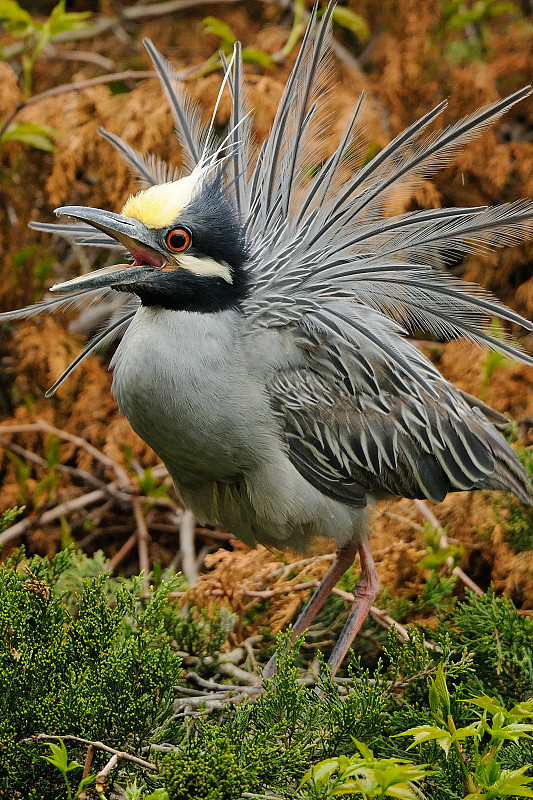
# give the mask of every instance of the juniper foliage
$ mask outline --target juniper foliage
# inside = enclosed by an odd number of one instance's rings
[[[145,601],[141,600],[142,584],[139,578],[123,586],[104,575],[83,578],[73,576],[80,564],[89,573],[100,565],[65,549],[51,561],[36,556],[23,564],[23,553],[6,562],[0,569],[0,785],[6,799],[20,795],[30,800],[43,797],[48,800],[65,797],[57,774],[42,758],[43,746],[24,741],[36,734],[67,734],[104,742],[110,746],[138,754],[170,717],[173,697],[172,689],[181,671],[180,657],[171,648],[164,622],[164,613],[172,583],[165,583]],[[69,756],[83,762],[85,750],[70,746]],[[96,769],[105,763],[105,756],[97,753],[92,766]],[[70,584],[80,588],[70,593],[65,587]]]
[[[99,556],[91,559],[66,549],[52,561],[36,557],[26,561],[22,552],[0,567],[0,796],[9,800],[22,796],[28,800],[65,800],[64,776],[44,758],[49,748],[30,740],[37,733],[72,735],[92,739],[156,762],[157,771],[143,773],[138,766],[123,761],[111,774],[110,794],[147,800],[242,800],[247,795],[268,792],[301,800],[324,800],[337,790],[332,782],[301,781],[314,768],[329,769],[331,764],[348,765],[348,770],[361,769],[361,746],[368,748],[385,783],[384,769],[427,772],[419,784],[426,798],[450,800],[464,795],[462,769],[453,753],[446,754],[437,741],[424,741],[408,752],[409,739],[396,737],[409,729],[436,725],[427,686],[435,682],[438,670],[448,688],[450,714],[459,729],[476,723],[476,709],[467,699],[487,694],[508,709],[533,695],[531,648],[533,621],[518,615],[511,602],[490,592],[482,598],[472,595],[441,612],[438,630],[413,629],[404,644],[391,631],[376,666],[369,668],[355,655],[348,666],[349,688],[344,694],[322,664],[321,694],[300,682],[301,642],[289,647],[287,635],[277,638],[279,670],[256,703],[203,712],[199,717],[173,718],[173,699],[182,674],[178,651],[187,643],[200,654],[213,653],[229,623],[219,615],[209,626],[196,614],[181,615],[178,605],[169,599],[169,590],[181,585],[177,579],[162,583],[143,601],[141,579],[120,582],[105,575],[106,560]],[[521,737],[503,744],[498,754],[498,770],[518,770],[533,760],[530,740]],[[83,764],[87,751],[67,741],[68,761]],[[108,756],[97,752],[91,767],[94,775]],[[81,766],[68,774],[73,787],[81,777]],[[465,759],[474,757],[472,741],[463,743]],[[208,677],[214,664],[200,661],[198,668]],[[432,650],[425,647],[426,637],[438,646]],[[345,780],[341,769],[331,780]]]

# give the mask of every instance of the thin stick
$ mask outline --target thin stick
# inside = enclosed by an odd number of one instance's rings
[[[0,437],[0,447],[13,452],[28,461],[37,465],[50,469],[50,465],[44,458]],[[53,468],[57,471],[80,479],[96,487],[103,489],[107,487],[107,484],[85,471],[76,468],[61,464],[55,464]]]
[[[64,741],[70,741],[88,746],[92,746],[93,748],[105,751],[117,756],[118,759],[133,762],[144,769],[155,770],[158,768],[152,763],[126,752],[115,749],[99,741],[93,741],[83,738],[71,735],[57,735],[37,734],[28,738],[22,740],[22,744],[31,744],[39,742],[58,739]]]
[[[113,768],[117,765],[119,758],[117,754],[115,753],[100,772],[96,776],[95,787],[97,794],[103,794],[106,787],[107,781],[109,774]]]
[[[309,589],[317,588],[320,582],[316,579],[314,579],[303,583],[290,585],[269,590],[243,590],[242,595],[249,597],[254,597],[263,599],[267,599],[277,595],[290,593],[294,591],[303,591]],[[341,590],[337,590],[332,590],[338,594]],[[343,592],[343,596],[349,594]]]
[[[198,577],[198,570],[196,564],[196,560],[194,544],[195,532],[195,518],[191,511],[186,510],[183,514],[179,530],[181,559],[182,572],[192,586],[196,582]]]
[[[72,443],[78,447],[85,450],[97,460],[114,471],[119,482],[124,486],[130,486],[130,479],[128,474],[122,467],[83,438],[69,433],[53,426],[41,419],[37,419],[37,423],[41,426],[42,430]]]
[[[136,529],[111,559],[108,563],[107,568],[113,573],[119,565],[133,549],[137,542],[139,536]]]
[[[90,770],[95,750],[94,746],[92,744],[88,746],[87,751],[82,777],[82,781],[88,777]],[[84,789],[79,795],[78,800],[86,800],[87,794]]]
[[[29,529],[37,525],[45,525],[56,520],[62,516],[85,507],[106,497],[106,491],[102,490],[96,490],[94,491],[63,503],[51,509],[36,517],[30,517],[11,526],[0,534],[0,546],[23,534]]]
[[[94,53],[90,51],[84,51],[78,50],[74,51],[64,50],[55,47],[50,43],[45,49],[45,53],[49,58],[71,61],[80,61],[93,64],[107,71],[111,70],[115,67],[115,63],[110,59],[105,57],[98,53]]]
[[[25,424],[0,426],[0,435],[5,434],[32,432],[38,432],[47,433],[74,444],[78,447],[87,451],[93,458],[114,471],[121,485],[126,486],[130,486],[130,478],[124,469],[118,464],[84,439],[80,437],[53,426],[41,419],[37,419],[35,423],[29,423]]]
[[[439,547],[443,548],[448,546],[449,540],[438,519],[424,501],[415,499],[414,498],[413,503],[420,512],[440,534]],[[450,556],[445,562],[449,572],[456,577],[469,589],[478,596],[482,597],[485,593],[464,571],[461,567],[457,566],[453,567],[453,560]]]
[[[150,568],[148,545],[150,538],[139,496],[133,496],[132,502],[137,530],[137,537],[139,561],[139,568],[143,575],[143,590],[146,596],[149,596],[150,590],[149,576]]]

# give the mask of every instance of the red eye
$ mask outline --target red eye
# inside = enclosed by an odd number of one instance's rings
[[[169,249],[175,252],[181,252],[187,249],[191,243],[191,235],[189,231],[183,228],[176,228],[169,231],[166,236],[166,243]]]

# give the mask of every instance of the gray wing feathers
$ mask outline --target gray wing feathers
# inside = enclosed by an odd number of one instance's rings
[[[479,401],[470,407],[466,395],[446,385],[440,390],[437,399],[427,396],[415,399],[413,394],[401,395],[396,392],[376,398],[366,394],[351,395],[310,370],[300,369],[277,373],[268,386],[274,409],[278,413],[290,459],[309,482],[330,497],[357,506],[366,505],[366,495],[424,498],[439,502],[451,491],[478,489],[510,489],[525,502],[531,502],[527,491],[528,479],[505,440],[499,436],[483,413]]]

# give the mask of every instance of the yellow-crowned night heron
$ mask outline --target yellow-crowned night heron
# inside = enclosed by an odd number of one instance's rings
[[[331,4],[319,23],[315,8],[269,135],[256,156],[251,145],[251,119],[246,108],[240,45],[223,77],[233,100],[228,136],[220,143],[202,125],[172,68],[148,40],[147,47],[172,108],[188,174],[177,181],[162,163],[137,153],[115,135],[102,131],[148,187],[129,199],[120,213],[68,205],[55,212],[75,219],[77,224],[34,226],[68,235],[85,244],[127,248],[134,262],[103,269],[52,287],[68,294],[2,317],[6,319],[98,300],[115,291],[128,293],[129,303],[85,349],[82,358],[107,339],[123,334],[112,362],[114,395],[133,428],[162,458],[184,503],[202,520],[221,523],[246,543],[305,550],[314,536],[329,536],[338,543],[338,557],[293,628],[295,635],[306,629],[336,583],[359,552],[362,570],[354,606],[329,662],[335,673],[378,592],[379,581],[367,541],[366,506],[374,498],[399,496],[440,501],[451,491],[478,489],[510,490],[527,504],[531,484],[512,450],[493,425],[507,421],[478,400],[453,387],[405,337],[406,330],[424,329],[442,339],[463,336],[533,365],[533,359],[487,332],[483,324],[492,316],[533,329],[532,325],[476,286],[462,282],[436,266],[473,249],[514,243],[533,228],[533,202],[518,202],[491,208],[432,209],[384,217],[388,199],[449,161],[458,148],[530,93],[528,87],[471,115],[437,134],[426,131],[447,104],[440,104],[398,136],[358,172],[347,175],[345,162],[353,152],[364,99],[360,98],[335,152],[318,168],[309,160],[322,112],[323,72],[327,62]],[[68,375],[80,357],[51,388],[51,393]]]

